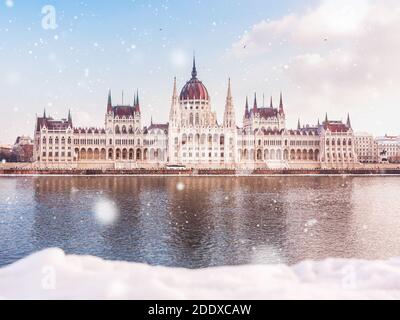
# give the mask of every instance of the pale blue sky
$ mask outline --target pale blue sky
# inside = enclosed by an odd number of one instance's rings
[[[279,69],[288,66],[296,54],[304,54],[304,45],[292,46],[286,44],[288,34],[272,44],[274,50],[244,57],[233,49],[236,42],[261,21],[281,21],[287,14],[304,15],[318,7],[321,1],[315,0],[301,0],[267,1],[263,0],[221,1],[152,1],[128,0],[108,1],[88,0],[48,1],[0,0],[0,81],[2,85],[0,92],[0,142],[11,143],[19,133],[33,135],[35,113],[41,114],[44,108],[54,117],[65,117],[70,107],[76,125],[102,125],[108,87],[112,89],[114,103],[121,103],[121,90],[125,91],[125,102],[131,102],[134,90],[139,89],[141,96],[144,124],[149,122],[151,114],[156,122],[167,122],[173,77],[178,76],[179,87],[189,78],[192,51],[196,50],[199,78],[205,83],[211,94],[213,105],[221,121],[228,77],[232,77],[234,100],[240,125],[245,97],[258,91],[260,98],[263,92],[269,97],[272,93],[276,100],[281,89],[287,98],[288,124],[295,126],[298,116],[308,122],[314,122],[328,111],[336,118],[345,118],[348,107],[339,110],[333,101],[322,105],[318,102],[308,109],[308,103],[297,103],[302,96],[301,79],[283,76]],[[58,27],[54,30],[42,29],[42,7],[46,5],[52,5],[56,10],[56,20]],[[368,129],[372,122],[360,121],[360,129]],[[360,115],[362,109],[359,105],[352,118]],[[382,125],[376,134],[384,134],[386,129]],[[304,91],[305,99],[310,102],[309,91]],[[396,131],[394,123],[389,129]],[[322,52],[317,42],[318,52]]]

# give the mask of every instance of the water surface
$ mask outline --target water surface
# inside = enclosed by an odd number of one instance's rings
[[[296,177],[29,177],[0,177],[0,266],[4,266],[41,249],[52,247],[62,248],[68,253],[93,255],[112,260],[122,260],[177,267],[198,268],[223,265],[283,263],[293,264],[306,259],[320,260],[329,257],[375,259],[383,259],[400,255],[400,177]],[[95,216],[100,211],[118,211],[118,219],[113,223],[104,226]]]

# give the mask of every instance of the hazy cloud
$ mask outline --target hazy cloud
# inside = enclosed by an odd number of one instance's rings
[[[400,82],[400,65],[397,60],[400,55],[400,2],[389,0],[384,1],[366,0],[322,0],[316,7],[302,13],[294,13],[273,21],[262,21],[253,26],[251,30],[243,35],[239,41],[233,45],[233,54],[241,60],[271,57],[281,55],[288,67],[284,75],[288,83],[300,89],[292,96],[306,116],[310,117],[311,113],[335,110],[335,114],[351,112],[359,117],[367,129],[367,125],[372,131],[377,127],[384,132],[387,128],[400,131],[400,126],[394,119],[399,113],[397,106],[400,96],[396,84]],[[382,121],[389,113],[393,117],[386,122]],[[378,118],[373,112],[381,112]],[[365,111],[369,113],[370,117],[366,116]]]

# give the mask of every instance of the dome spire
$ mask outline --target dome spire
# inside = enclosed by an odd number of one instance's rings
[[[196,79],[197,78],[197,74],[196,63],[195,52],[193,55],[193,62],[192,75],[192,79]]]

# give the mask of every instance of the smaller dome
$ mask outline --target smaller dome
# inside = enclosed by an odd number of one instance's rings
[[[180,100],[209,100],[209,95],[207,90],[203,83],[199,80],[197,78],[197,72],[195,63],[194,59],[193,64],[192,77],[185,85],[181,91],[180,98]]]

